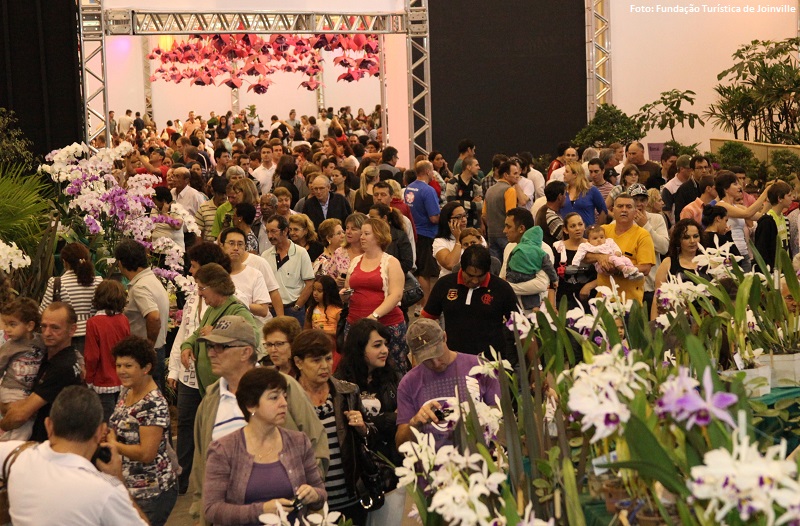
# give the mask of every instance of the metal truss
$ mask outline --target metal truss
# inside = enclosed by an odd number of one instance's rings
[[[431,107],[430,82],[429,32],[427,0],[412,0],[407,4],[408,18],[408,30],[407,49],[409,73],[408,77],[409,103],[409,115],[410,145],[409,149],[412,159],[419,154],[428,154],[432,149]]]
[[[598,106],[604,103],[612,103],[611,62],[610,13],[610,0],[586,0],[587,74],[587,117],[589,121],[593,118]]]
[[[106,128],[107,106],[106,61],[104,41],[104,34],[105,28],[102,7],[100,3],[92,0],[78,0],[78,14],[79,56],[81,71],[81,89],[83,102],[84,134],[84,141],[88,144],[98,136],[105,135],[106,141],[110,145],[110,135]]]
[[[107,10],[107,24],[109,35],[140,35],[145,34],[168,35],[239,33],[299,34],[341,33],[388,34],[405,32],[405,13],[360,14],[356,13],[321,13],[215,12],[211,13],[138,11],[121,9]]]
[[[126,9],[103,9],[101,0],[76,0],[79,7],[79,40],[81,68],[81,85],[83,94],[85,138],[87,144],[101,134],[105,134],[108,145],[112,139],[105,125],[108,107],[106,75],[105,36],[118,35],[172,35],[238,33],[295,34],[407,34],[409,106],[407,110],[409,121],[409,148],[411,155],[426,154],[432,149],[429,43],[427,0],[407,0],[405,12],[360,14],[356,13],[244,12],[195,12],[137,11]],[[385,82],[381,82],[383,124],[385,131],[388,115],[385,100]],[[145,86],[146,112],[152,112],[152,89]],[[238,102],[238,93],[232,93],[233,106]],[[95,118],[100,126],[92,124]],[[380,79],[384,80],[382,67]]]

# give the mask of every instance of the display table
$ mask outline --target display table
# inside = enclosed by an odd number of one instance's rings
[[[765,417],[755,425],[757,439],[763,439],[765,436],[771,438],[775,444],[779,443],[781,439],[787,440],[787,451],[791,452],[800,445],[800,436],[794,433],[792,429],[798,429],[797,424],[788,424],[794,427],[789,429],[786,422],[782,421],[776,417]],[[773,388],[769,394],[753,399],[764,404],[769,408],[773,409],[781,402],[787,400],[791,400],[800,398],[800,387],[780,387],[778,388]],[[784,408],[789,414],[790,419],[800,416],[800,404],[792,404]]]
[[[580,501],[587,526],[607,526],[612,522],[614,515],[607,512],[604,500],[595,499],[587,494],[581,496]]]

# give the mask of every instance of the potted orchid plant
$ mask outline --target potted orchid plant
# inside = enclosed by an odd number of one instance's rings
[[[153,174],[138,174],[130,177],[122,183],[113,175],[114,163],[133,152],[132,144],[124,142],[114,148],[102,149],[92,154],[86,145],[76,143],[46,155],[48,163],[40,166],[40,171],[51,178],[57,189],[55,204],[60,213],[61,233],[64,238],[87,243],[96,260],[97,267],[108,274],[113,272],[112,259],[115,247],[122,238],[132,238],[145,246],[156,260],[161,256],[165,262],[165,266],[153,269],[168,288],[174,287],[175,281],[182,271],[184,251],[171,240],[162,237],[151,244],[150,238],[154,224],[182,222],[187,231],[200,235],[200,231],[193,216],[175,202],[172,206],[175,218],[154,212],[153,186],[161,180]]]

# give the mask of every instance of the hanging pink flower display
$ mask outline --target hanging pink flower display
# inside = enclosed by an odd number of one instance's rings
[[[233,89],[242,87],[244,80],[249,84],[248,90],[260,94],[266,93],[273,81],[267,78],[278,71],[302,73],[309,78],[298,85],[312,92],[322,84],[317,77],[322,73],[324,60],[320,51],[341,51],[342,54],[333,59],[333,65],[346,70],[336,80],[351,82],[370,76],[378,76],[380,71],[377,36],[360,34],[352,35],[337,35],[323,34],[307,36],[287,35],[270,35],[265,38],[256,34],[219,35],[190,35],[186,41],[174,41],[170,49],[154,48],[147,58],[159,64],[150,79],[178,83],[185,81],[197,86],[224,85]]]

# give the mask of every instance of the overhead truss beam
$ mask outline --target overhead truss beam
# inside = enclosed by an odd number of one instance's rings
[[[368,14],[350,13],[320,13],[282,12],[278,13],[262,12],[210,12],[206,13],[190,12],[138,11],[122,9],[108,9],[106,13],[106,30],[108,35],[177,35],[200,34],[238,33],[299,34],[359,34],[390,34],[405,33],[407,24],[406,13],[372,13]]]
[[[593,117],[598,106],[604,103],[612,103],[611,60],[610,0],[586,0],[587,71],[587,116],[590,121]]]

